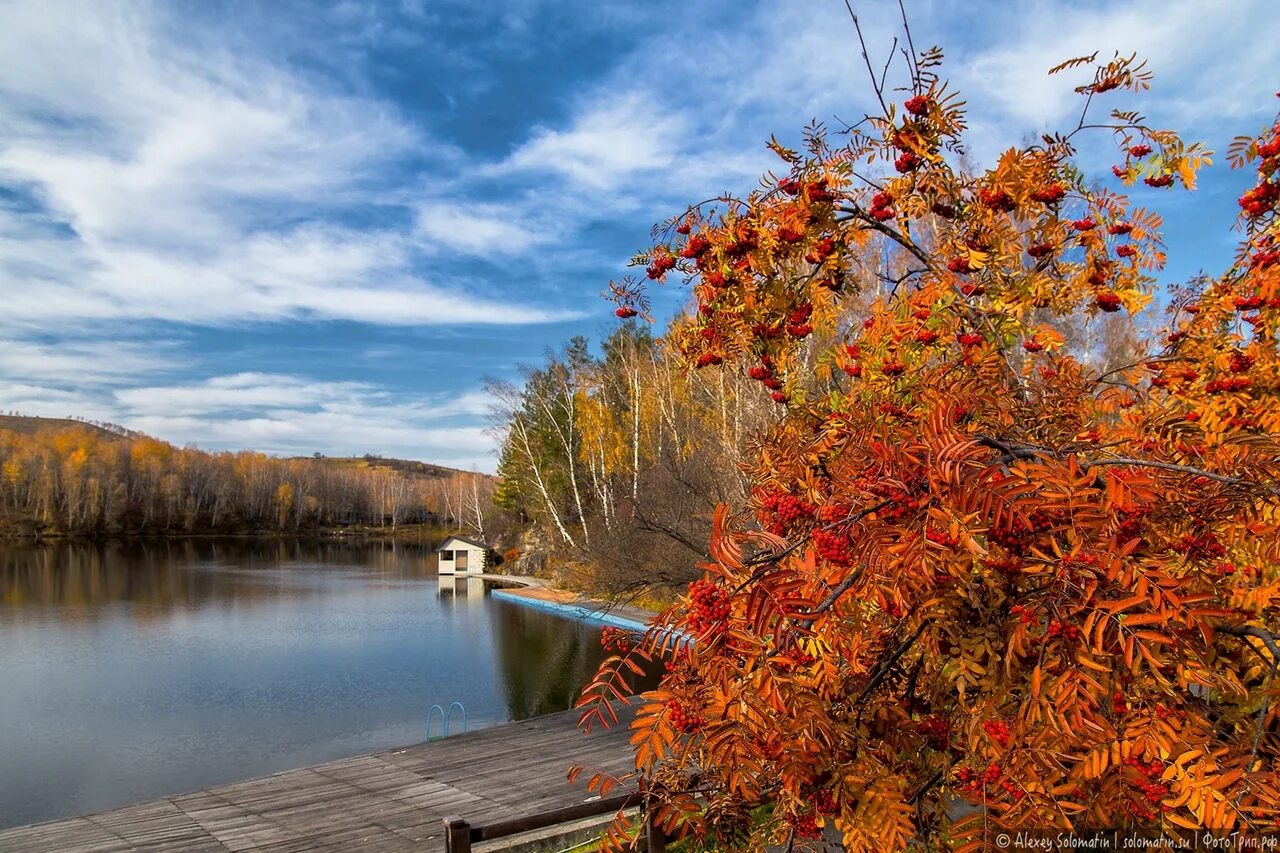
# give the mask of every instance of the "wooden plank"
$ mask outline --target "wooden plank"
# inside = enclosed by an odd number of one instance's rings
[[[358,849],[381,853],[444,851],[443,817],[454,813],[475,826],[503,823],[513,827],[536,821],[539,813],[563,808],[576,815],[588,798],[583,780],[570,786],[565,773],[573,762],[621,773],[632,768],[627,727],[634,709],[619,707],[620,726],[583,735],[577,728],[578,711],[569,711],[379,753],[350,758],[81,817],[0,831],[0,853],[74,853],[115,853],[119,851],[218,853],[249,851],[268,853],[326,853]]]

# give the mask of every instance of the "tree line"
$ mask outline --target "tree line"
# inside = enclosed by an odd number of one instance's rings
[[[487,536],[494,479],[485,475],[379,459],[279,458],[256,452],[208,452],[174,445],[133,432],[80,425],[23,431],[0,428],[0,523],[10,535],[107,535],[274,531],[295,532],[362,526],[398,528],[403,525],[429,524]]]

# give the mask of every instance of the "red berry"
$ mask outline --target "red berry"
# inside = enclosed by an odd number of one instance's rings
[[[1065,196],[1067,191],[1065,186],[1060,183],[1054,183],[1047,186],[1035,189],[1031,192],[1031,196],[1035,201],[1046,204],[1054,204],[1060,202]]]
[[[905,101],[903,105],[907,112],[913,115],[918,116],[924,115],[929,110],[930,101],[926,95],[915,95]]]

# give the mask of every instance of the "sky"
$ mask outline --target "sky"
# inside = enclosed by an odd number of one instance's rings
[[[179,444],[290,454],[382,454],[492,472],[496,464],[485,378],[519,381],[520,369],[579,333],[597,341],[616,323],[601,291],[647,243],[652,224],[724,190],[746,193],[777,160],[763,147],[770,134],[796,145],[806,123],[861,117],[872,97],[844,0],[644,0],[505,0],[495,3],[447,0],[129,0],[0,0],[0,411],[115,422]],[[1138,188],[1135,197],[1165,214],[1170,254],[1166,283],[1226,267],[1235,249],[1235,202],[1249,175],[1228,170],[1222,153],[1233,136],[1259,132],[1280,107],[1280,20],[1267,0],[1130,0],[1126,2],[907,0],[915,45],[945,48],[945,73],[970,103],[972,161],[989,165],[1003,148],[1076,122],[1078,76],[1045,74],[1059,60],[1091,52],[1138,51],[1157,73],[1153,89],[1138,104],[1153,125],[1174,128],[1220,152],[1194,197]],[[897,3],[856,2],[877,67],[894,41]],[[1099,137],[1081,153],[1086,166],[1105,177],[1114,158]],[[675,286],[655,292],[659,322],[684,305],[688,294]]]

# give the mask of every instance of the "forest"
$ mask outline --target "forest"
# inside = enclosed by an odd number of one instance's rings
[[[250,451],[213,453],[174,445],[120,427],[56,420],[6,417],[0,421],[0,530],[10,536],[172,534],[295,532],[362,527],[396,531],[406,525],[428,525],[487,536],[486,522],[491,520],[492,476],[382,458],[280,458]]]

